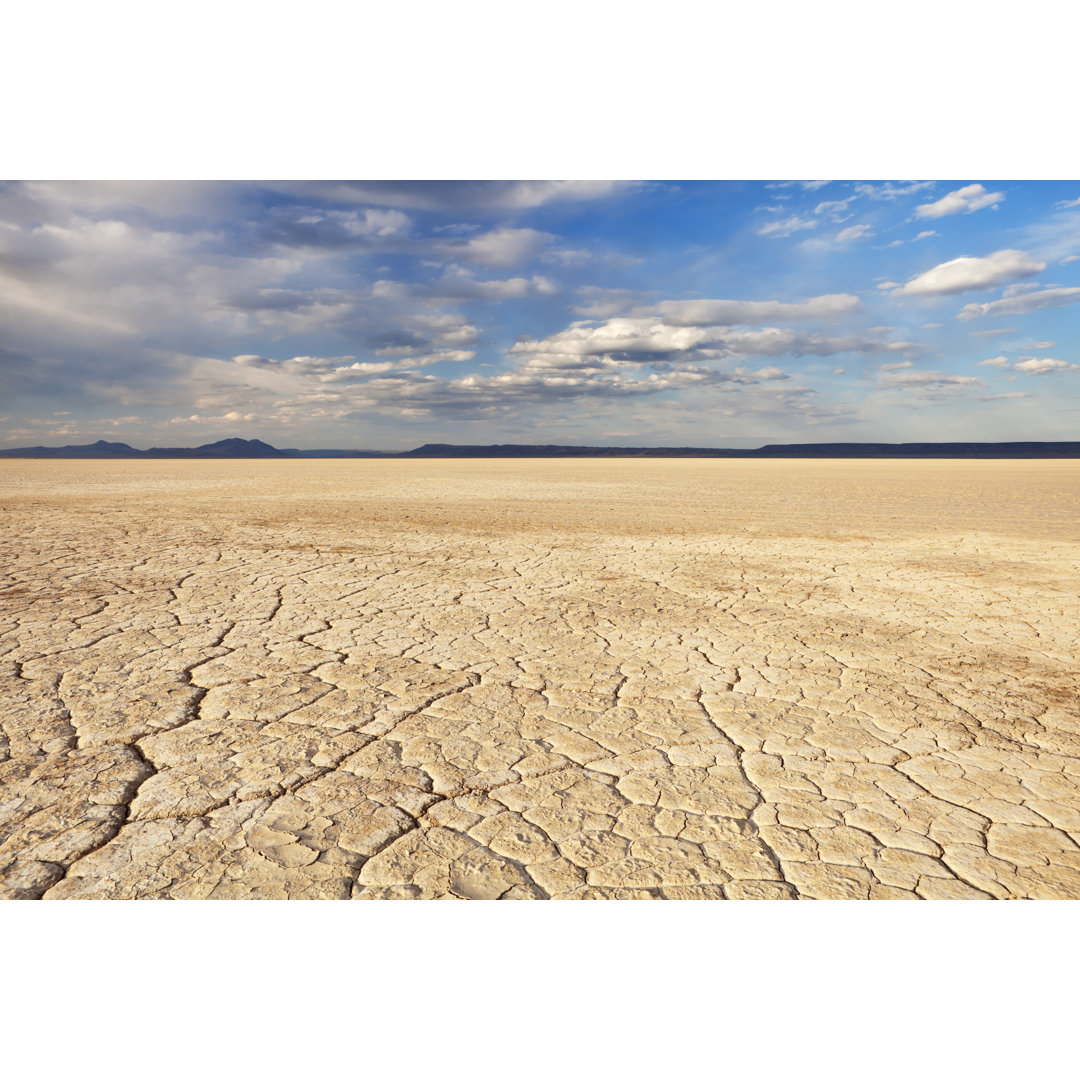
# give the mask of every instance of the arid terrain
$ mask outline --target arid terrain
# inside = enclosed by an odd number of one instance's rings
[[[1080,898],[1080,461],[558,460],[5,462],[0,468],[0,892],[10,898]]]

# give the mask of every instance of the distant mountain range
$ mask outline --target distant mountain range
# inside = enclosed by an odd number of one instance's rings
[[[806,458],[1080,458],[1080,442],[1023,442],[845,443],[771,444],[755,449],[734,449],[683,447],[608,447],[510,444],[478,445],[426,444],[407,452],[391,453],[369,450],[323,449],[312,450],[278,449],[258,439],[231,438],[192,448],[181,447],[138,450],[125,443],[100,440],[92,444],[57,447],[41,446],[0,450],[0,457],[21,458],[135,459],[435,458],[627,457]]]

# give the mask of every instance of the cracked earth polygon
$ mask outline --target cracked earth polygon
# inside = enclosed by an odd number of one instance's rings
[[[1080,898],[1080,463],[1069,461],[767,461],[597,459],[442,461],[6,461],[0,474],[0,891],[8,898]]]

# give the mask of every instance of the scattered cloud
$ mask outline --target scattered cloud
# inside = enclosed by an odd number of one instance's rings
[[[1080,370],[1080,365],[1070,363],[1058,359],[1046,357],[1021,357],[1018,362],[1014,365],[1014,369],[1026,375],[1033,376],[1039,376],[1067,370]]]
[[[980,184],[971,184],[951,192],[934,202],[919,205],[915,209],[915,217],[934,219],[961,212],[971,213],[983,208],[997,204],[1004,199],[1004,192],[989,192]]]
[[[607,181],[551,181],[369,181],[347,182],[325,181],[289,182],[262,185],[289,194],[307,195],[332,202],[362,204],[449,213],[531,209],[557,202],[590,201],[623,195],[646,187],[642,182]]]
[[[941,371],[906,371],[898,374],[891,374],[883,378],[879,384],[885,387],[896,387],[905,388],[916,387],[920,388],[929,387],[958,387],[980,385],[986,385],[981,379],[971,376],[958,375]]]
[[[1070,200],[1066,200],[1060,201],[1054,204],[1056,209],[1068,209],[1080,207],[1080,197]]]
[[[448,241],[434,242],[430,245],[433,252],[451,259],[496,267],[506,267],[526,263],[538,256],[541,251],[557,238],[551,234],[530,228],[517,228],[504,226],[483,233]]]
[[[796,302],[731,300],[724,299],[678,300],[660,302],[652,310],[662,315],[665,324],[677,326],[710,326],[761,323],[767,321],[797,321],[807,319],[829,319],[853,314],[861,307],[859,297],[849,294],[827,294]]]
[[[823,201],[817,204],[814,209],[815,214],[824,216],[835,223],[839,223],[852,217],[847,208],[858,196],[851,196],[843,200]]]
[[[769,223],[756,231],[758,235],[779,238],[786,237],[797,231],[816,228],[818,224],[816,220],[800,217],[796,214],[787,218]]]
[[[1047,289],[1023,294],[987,303],[973,303],[965,305],[958,315],[958,319],[967,320],[988,315],[997,316],[1012,314],[1025,314],[1039,309],[1064,306],[1080,303],[1080,287]]]
[[[1076,254],[1065,257],[1061,261],[1062,265],[1070,263],[1075,261],[1080,260],[1080,255],[1074,255]]]
[[[764,186],[770,189],[780,189],[790,187],[797,186],[806,191],[816,191],[832,182],[831,180],[803,180],[799,181],[786,181],[769,183]]]
[[[379,280],[372,285],[371,294],[374,298],[402,301],[412,298],[442,301],[498,301],[535,296],[549,296],[559,292],[555,283],[542,276],[527,278],[517,277],[504,280],[479,281],[464,273],[457,272],[445,275],[441,278],[428,283]]]
[[[916,241],[932,237],[939,235],[935,230],[924,230],[917,234],[915,238]]]
[[[988,366],[1000,368],[1006,368],[1010,367],[1010,361],[1004,354],[999,356],[977,362],[977,366]]]
[[[1031,276],[1045,269],[1046,264],[1033,258],[1025,252],[1013,249],[1004,249],[980,258],[960,257],[938,265],[912,278],[904,285],[894,290],[896,295],[947,295],[999,285],[1016,278]]]
[[[898,183],[888,182],[878,184],[868,183],[855,183],[854,190],[859,194],[876,201],[892,201],[935,186],[935,181],[907,181]]]
[[[871,227],[865,224],[852,226],[847,228],[838,233],[835,239],[839,243],[844,243],[867,237],[873,235]]]

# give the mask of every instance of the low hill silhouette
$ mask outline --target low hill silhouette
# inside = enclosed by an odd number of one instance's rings
[[[0,450],[0,457],[23,458],[84,458],[88,459],[181,458],[287,459],[304,458],[445,458],[650,457],[782,458],[1080,458],[1080,441],[1039,442],[1033,441],[987,443],[975,442],[770,444],[754,449],[683,447],[607,447],[534,444],[462,445],[431,443],[398,454],[367,450],[282,450],[258,439],[230,438],[192,448],[178,447],[154,447],[142,452],[125,443],[100,440],[90,444],[55,447],[40,446]]]

